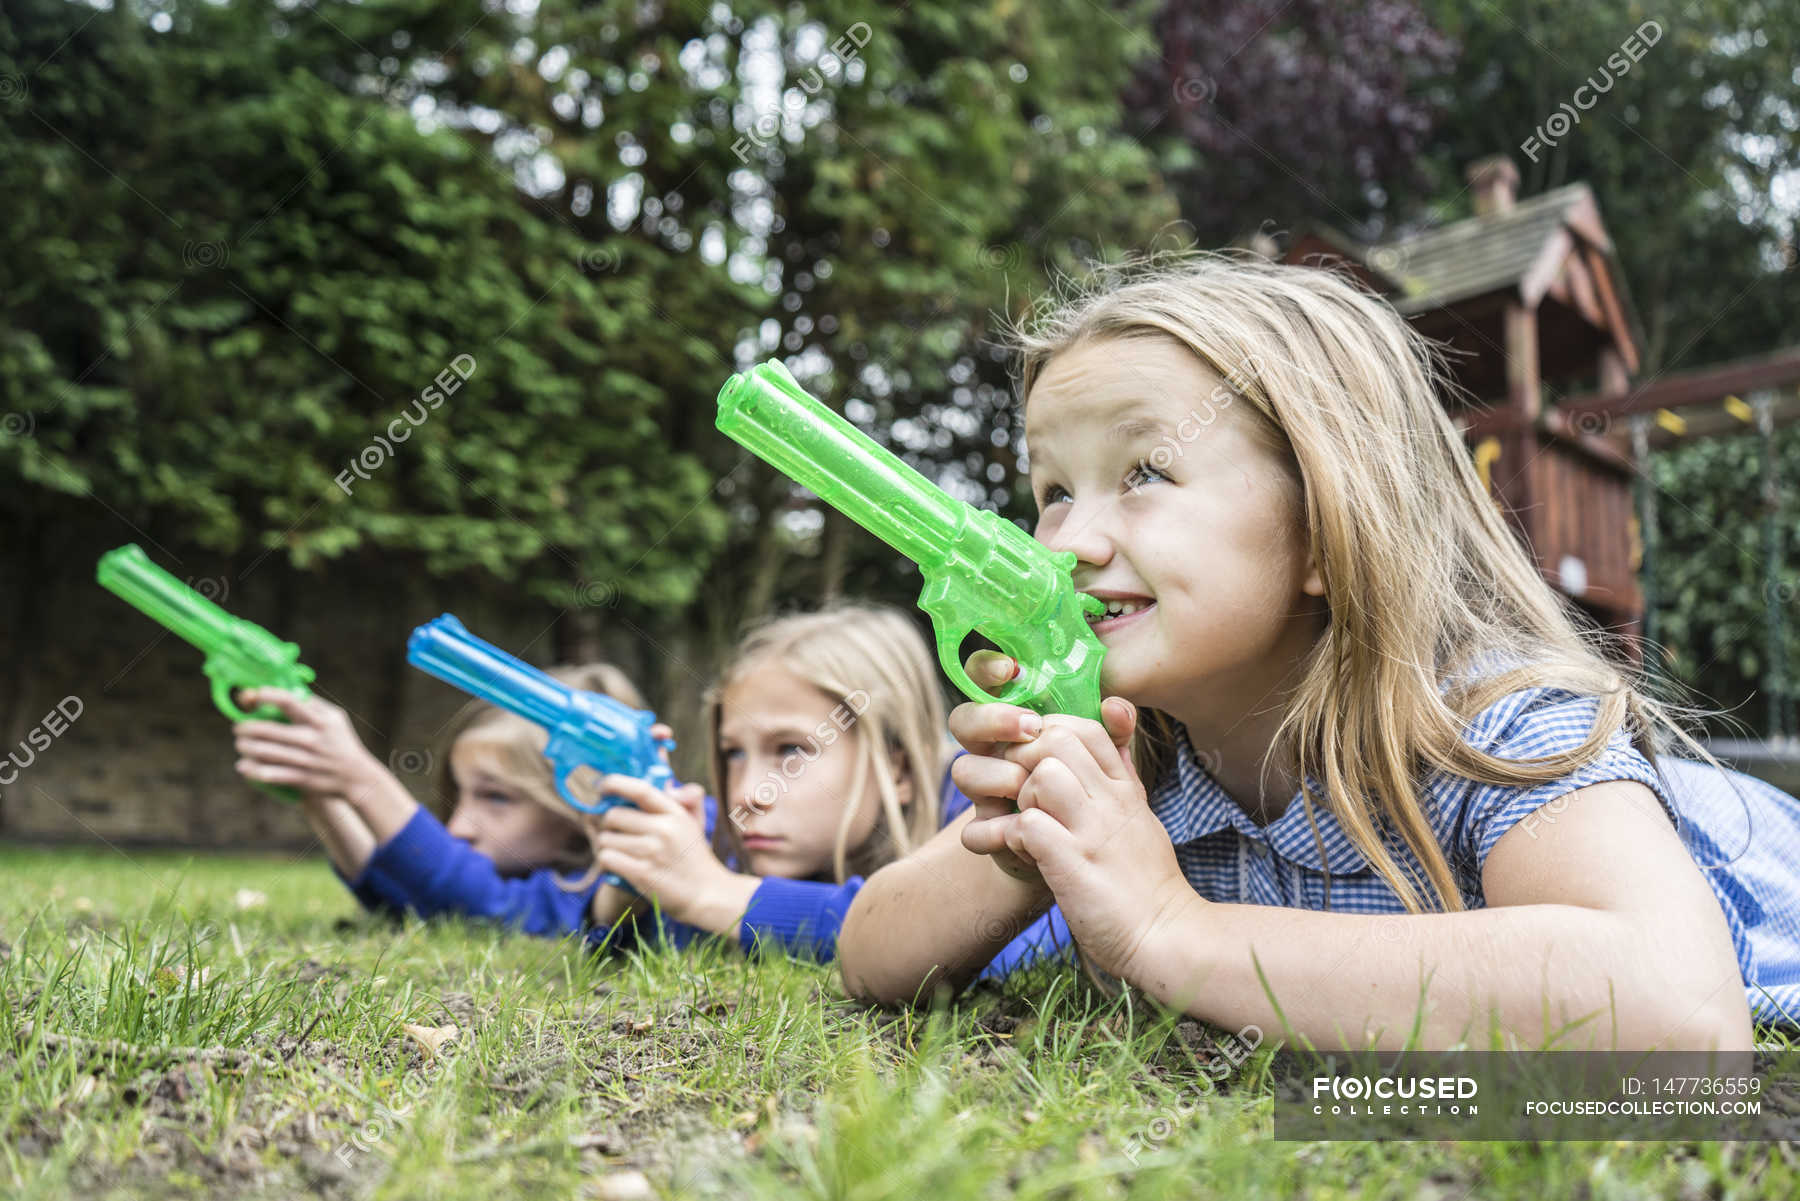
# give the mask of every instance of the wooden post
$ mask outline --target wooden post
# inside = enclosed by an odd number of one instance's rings
[[[1658,528],[1657,499],[1648,461],[1648,415],[1640,414],[1629,418],[1632,451],[1638,474],[1636,480],[1639,514],[1641,549],[1639,576],[1643,608],[1641,624],[1643,643],[1642,660],[1646,673],[1658,675],[1663,665],[1660,649],[1655,643],[1655,611],[1656,595],[1654,573]]]

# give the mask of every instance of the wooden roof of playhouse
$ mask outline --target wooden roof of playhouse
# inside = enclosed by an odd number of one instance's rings
[[[1449,371],[1466,395],[1445,401],[1474,444],[1477,467],[1521,532],[1547,578],[1610,626],[1634,629],[1643,612],[1634,551],[1630,453],[1595,420],[1578,423],[1545,404],[1546,389],[1623,392],[1639,364],[1638,327],[1598,205],[1586,184],[1570,184],[1524,200],[1517,199],[1518,171],[1501,156],[1477,162],[1468,171],[1475,215],[1432,230],[1379,243],[1364,244],[1326,226],[1314,226],[1296,238],[1285,255],[1287,262],[1345,266],[1429,336],[1446,345]]]
[[[1517,168],[1503,155],[1472,163],[1467,174],[1475,215],[1439,228],[1369,245],[1317,224],[1295,238],[1284,259],[1347,269],[1429,336],[1447,346],[1448,370],[1465,394],[1443,398],[1472,446],[1476,467],[1548,580],[1604,625],[1626,636],[1629,654],[1642,660],[1641,635],[1651,638],[1639,569],[1655,540],[1657,499],[1643,464],[1651,450],[1687,438],[1746,432],[1761,434],[1766,592],[1778,598],[1782,552],[1782,512],[1772,431],[1800,420],[1800,347],[1632,382],[1640,367],[1640,330],[1614,250],[1591,189],[1579,182],[1519,200]],[[1792,726],[1791,689],[1773,648],[1767,681],[1773,733]],[[1782,606],[1770,600],[1769,647],[1781,646]]]

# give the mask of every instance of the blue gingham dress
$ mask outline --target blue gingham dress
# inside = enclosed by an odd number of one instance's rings
[[[1465,908],[1482,908],[1481,869],[1495,844],[1516,824],[1574,790],[1609,780],[1636,780],[1653,789],[1717,895],[1727,918],[1753,1015],[1758,1021],[1800,1026],[1800,801],[1758,779],[1701,762],[1660,756],[1661,776],[1621,731],[1593,762],[1553,782],[1524,786],[1491,785],[1438,771],[1425,783],[1426,816],[1451,866]],[[1330,910],[1361,914],[1406,913],[1399,896],[1368,864],[1333,817],[1316,804],[1317,839],[1298,791],[1285,812],[1267,827],[1258,827],[1207,772],[1179,724],[1174,767],[1149,793],[1150,807],[1171,835],[1182,871],[1199,894],[1211,901],[1325,909],[1328,874]],[[1514,759],[1538,758],[1567,751],[1584,741],[1597,715],[1597,699],[1550,686],[1512,692],[1478,714],[1465,730],[1465,741],[1493,756]],[[1396,835],[1387,843],[1402,871],[1421,883],[1427,878],[1419,861]]]

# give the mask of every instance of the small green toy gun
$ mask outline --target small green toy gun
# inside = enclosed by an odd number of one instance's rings
[[[1051,552],[1010,521],[951,497],[802,389],[778,359],[729,378],[719,394],[718,428],[916,563],[926,581],[918,604],[933,620],[939,662],[952,681],[970,700],[1010,702],[1044,714],[1062,713],[1100,719],[1102,646],[1084,616],[1104,612],[1104,603],[1074,589],[1072,552]],[[999,697],[989,693],[970,680],[960,659],[963,640],[977,630],[1019,663],[1020,672]]]
[[[140,547],[130,543],[103,554],[97,566],[98,582],[204,653],[204,672],[211,682],[212,701],[220,712],[235,722],[254,719],[286,721],[280,710],[268,704],[248,713],[235,704],[232,694],[238,688],[279,687],[307,697],[315,674],[312,668],[298,662],[298,646],[281,640],[254,623],[231,615],[207,598],[150,561]],[[284,786],[257,784],[257,788],[279,799],[296,803],[300,798],[296,790]]]

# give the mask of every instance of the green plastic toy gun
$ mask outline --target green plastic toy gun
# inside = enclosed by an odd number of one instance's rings
[[[777,359],[729,378],[719,394],[716,427],[918,564],[926,582],[918,604],[933,620],[939,660],[950,679],[970,700],[1011,702],[1044,714],[1061,713],[1100,719],[1102,646],[1084,616],[1104,612],[1103,603],[1074,589],[1072,552],[1051,552],[1008,520],[950,496],[805,391]],[[999,697],[989,693],[970,680],[960,659],[962,642],[977,630],[1020,664],[1020,672]]]
[[[234,689],[278,686],[307,698],[315,674],[312,668],[298,662],[299,647],[281,640],[254,623],[231,615],[207,598],[150,561],[140,547],[130,543],[103,554],[97,566],[98,582],[204,653],[204,672],[211,682],[212,701],[220,712],[235,722],[253,719],[286,721],[280,710],[268,704],[246,713],[233,701]],[[300,798],[294,788],[257,783],[257,788],[279,799],[296,803]]]

